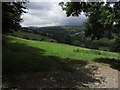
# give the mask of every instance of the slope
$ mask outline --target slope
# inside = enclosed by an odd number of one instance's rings
[[[16,73],[21,72],[38,71],[42,71],[59,70],[64,70],[66,71],[71,69],[67,63],[68,62],[71,60],[80,60],[84,61],[89,62],[97,60],[100,61],[100,59],[104,59],[109,61],[110,59],[113,63],[116,62],[118,59],[118,54],[116,53],[109,52],[96,50],[84,48],[74,46],[65,44],[61,44],[49,42],[40,41],[28,40],[15,37],[11,36],[4,36],[3,39],[3,73]]]

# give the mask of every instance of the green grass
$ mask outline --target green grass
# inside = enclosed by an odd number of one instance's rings
[[[40,35],[32,33],[22,32],[13,32],[12,34],[21,38],[27,37],[27,38],[31,39],[42,40],[43,38],[43,41],[57,41],[55,40],[50,38]]]
[[[105,51],[109,51],[109,47],[99,47],[99,50]]]
[[[67,60],[81,60],[90,62],[95,60],[98,59],[102,58],[111,59],[118,59],[118,53],[109,52],[105,51],[102,51],[90,49],[73,46],[71,45],[54,43],[50,42],[39,41],[29,40],[24,39],[11,36],[4,36],[3,39],[3,73],[11,73],[20,72],[37,71],[42,71],[59,70],[66,70],[64,71],[70,70],[69,64],[68,66],[66,59]]]

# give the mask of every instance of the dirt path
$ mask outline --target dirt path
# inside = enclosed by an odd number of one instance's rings
[[[118,88],[118,74],[120,74],[120,72],[117,70],[113,69],[109,66],[105,66],[97,63],[92,63],[94,64],[88,64],[91,65],[98,66],[99,67],[97,71],[96,72],[95,76],[99,79],[101,78],[101,83],[99,83],[97,87],[100,88]],[[92,86],[93,88],[95,87],[93,86]]]
[[[74,72],[57,71],[49,72],[43,72],[29,73],[21,74],[17,76],[13,76],[8,78],[4,77],[3,87],[9,87],[26,88],[78,88],[76,89],[83,88],[118,88],[118,73],[120,73],[120,72],[116,70],[111,68],[108,66],[104,66],[97,63],[91,63],[87,64],[83,62],[79,61],[75,61],[77,62],[71,62],[72,64],[73,69],[74,67]]]
[[[105,83],[102,85],[101,84],[101,88],[118,88],[118,74],[120,74],[120,72],[118,70],[112,69],[112,68],[108,66],[104,66],[99,64],[98,66],[100,67],[100,71],[99,69],[100,74],[99,75],[101,74],[102,76],[106,77]]]

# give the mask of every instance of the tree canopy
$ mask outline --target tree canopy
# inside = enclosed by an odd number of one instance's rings
[[[23,14],[21,13],[26,13],[25,10],[26,8],[24,4],[26,3],[24,2],[3,2],[2,5],[2,24],[3,34],[7,34],[6,33],[18,30],[20,27],[20,23],[22,20],[21,15]]]
[[[66,11],[67,16],[77,16],[81,15],[82,12],[84,12],[84,13],[88,18],[84,24],[85,28],[85,35],[87,36],[91,36],[93,40],[94,39],[99,39],[103,37],[106,32],[107,32],[108,36],[108,38],[112,38],[112,34],[113,32],[117,34],[119,34],[120,30],[120,2],[106,2],[108,3],[102,2],[68,2],[66,3],[63,2],[59,3],[64,11]]]

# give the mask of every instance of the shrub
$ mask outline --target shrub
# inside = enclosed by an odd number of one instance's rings
[[[99,45],[99,46],[103,46],[108,47],[111,45],[112,42],[113,41],[106,38],[101,38],[101,39],[97,41]]]
[[[111,51],[116,52],[120,52],[120,37],[116,37],[118,38],[115,38],[115,40],[113,44],[111,45],[110,50]]]
[[[29,41],[29,38],[27,37],[23,37],[23,39],[28,39]]]
[[[98,49],[99,45],[97,41],[98,40],[94,40],[94,41],[88,39],[85,43],[85,47],[87,48],[94,49]]]
[[[72,43],[73,45],[80,46],[80,41],[78,40],[74,40]]]

